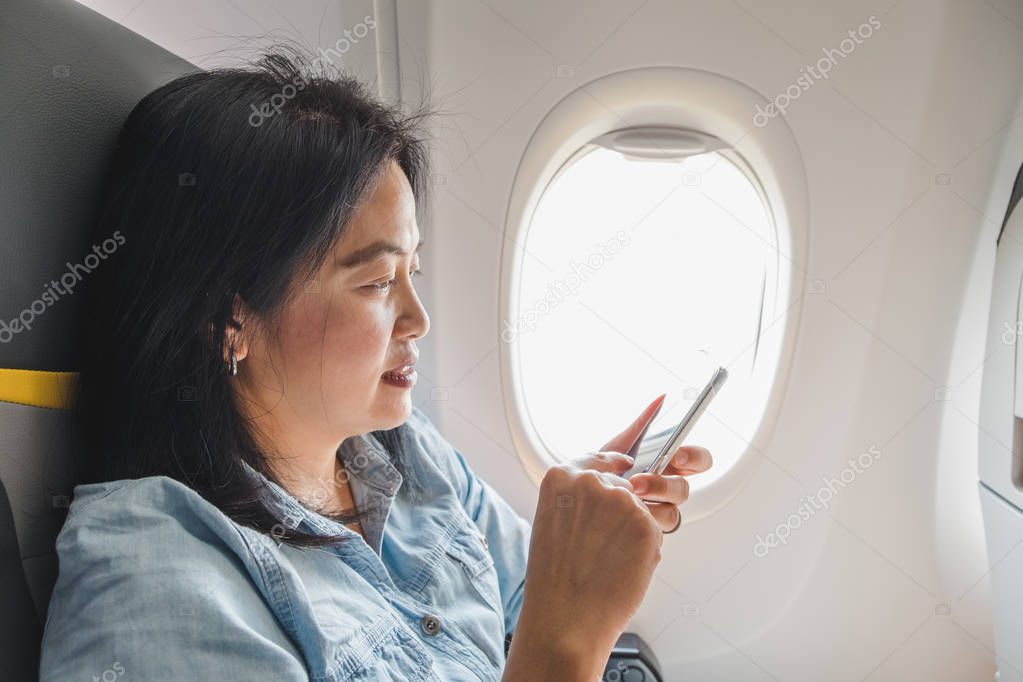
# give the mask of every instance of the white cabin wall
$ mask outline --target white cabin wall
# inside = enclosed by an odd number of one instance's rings
[[[181,57],[205,69],[239,65],[276,40],[291,41],[306,49],[315,57],[318,49],[334,50],[333,63],[348,70],[369,83],[377,84],[377,46],[375,30],[371,29],[363,39],[352,39],[352,30],[369,15],[375,17],[374,0],[344,0],[340,2],[277,2],[273,0],[109,0],[76,0],[81,4],[115,21]]]
[[[986,558],[977,494],[977,411],[995,234],[1023,148],[1018,122],[1023,15],[1018,4],[912,0],[877,2],[609,2],[448,0],[398,5],[401,71],[427,84],[437,106],[447,112],[436,129],[436,189],[427,234],[434,375],[417,388],[425,407],[476,469],[528,517],[536,498],[516,457],[505,419],[498,363],[497,279],[509,193],[522,150],[545,113],[566,94],[598,76],[644,65],[678,65],[721,73],[748,85],[770,99],[794,82],[801,70],[874,14],[882,26],[769,125],[790,125],[803,155],[809,183],[811,230],[805,280],[824,282],[824,293],[802,292],[803,315],[790,385],[769,446],[754,478],[728,507],[665,541],[663,563],[632,628],[651,641],[671,680],[989,680],[994,673]],[[752,555],[753,543],[797,510],[801,500],[872,445],[882,457],[763,560]],[[593,429],[594,449],[614,433],[601,424]],[[429,400],[434,383],[446,400]],[[558,78],[557,67],[567,65],[572,75]]]

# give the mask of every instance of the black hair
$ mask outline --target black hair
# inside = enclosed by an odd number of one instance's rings
[[[317,70],[300,51],[277,44],[244,66],[188,73],[154,90],[133,107],[118,136],[94,226],[94,244],[114,236],[121,246],[83,284],[82,306],[76,311],[79,378],[74,410],[76,430],[75,483],[88,483],[163,475],[189,486],[237,522],[296,546],[317,546],[337,542],[342,535],[314,535],[290,528],[262,498],[259,483],[245,475],[243,461],[278,485],[250,423],[237,409],[225,369],[225,328],[231,323],[235,295],[277,334],[277,315],[323,262],[345,232],[355,208],[392,160],[403,170],[421,207],[427,171],[426,142],[417,134],[426,108],[408,114],[375,98],[359,80],[326,64]],[[401,455],[412,443],[407,423],[392,429],[372,432],[405,480],[399,494],[416,496],[419,484]],[[352,509],[328,515],[344,524],[359,520],[367,513]]]

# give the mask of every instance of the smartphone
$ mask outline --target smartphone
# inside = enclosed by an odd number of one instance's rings
[[[667,466],[672,456],[682,444],[684,440],[728,376],[727,369],[719,367],[704,388],[688,411],[673,431],[659,452],[655,454],[651,453],[637,455],[631,468],[621,476],[627,478],[638,473],[650,473],[661,474]]]

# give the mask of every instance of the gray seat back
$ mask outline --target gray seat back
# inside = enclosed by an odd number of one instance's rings
[[[165,82],[197,67],[72,0],[7,0],[0,11],[0,207],[0,454],[0,616],[3,620],[3,679],[36,679],[40,636],[58,569],[54,541],[64,521],[73,483],[70,476],[70,419],[64,393],[54,392],[55,382],[74,375],[75,341],[70,336],[75,301],[71,287],[56,296],[49,282],[58,281],[90,253],[91,224],[115,138],[128,112],[143,96]]]

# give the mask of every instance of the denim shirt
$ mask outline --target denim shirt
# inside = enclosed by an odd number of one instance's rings
[[[382,446],[371,434],[349,438],[339,448],[357,507],[370,513],[360,522],[366,537],[299,504],[289,493],[246,465],[246,475],[261,477],[269,486],[268,499],[288,525],[317,533],[343,533],[347,538],[333,547],[298,548],[279,542],[276,531],[267,535],[237,523],[184,484],[165,476],[78,485],[57,542],[59,574],[49,605],[42,646],[41,679],[46,680],[409,680],[499,680],[504,666],[506,635],[514,630],[521,607],[530,527],[487,483],[473,474],[460,452],[451,446],[417,407],[409,420],[417,447],[404,455],[426,492],[415,502],[398,493],[404,481]]]

